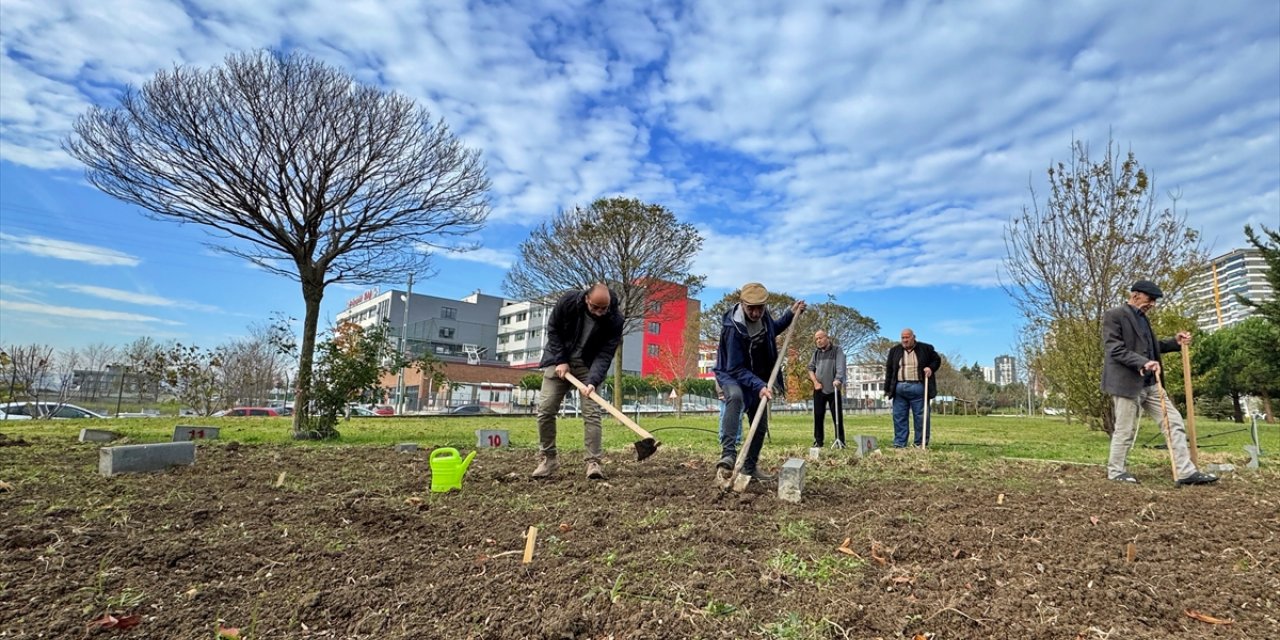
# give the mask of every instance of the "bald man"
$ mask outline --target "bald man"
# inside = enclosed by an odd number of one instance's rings
[[[932,378],[941,365],[940,357],[932,345],[918,341],[912,329],[906,328],[901,331],[900,343],[891,348],[886,361],[885,392],[892,401],[894,436],[893,447],[898,448],[907,447],[909,434],[908,411],[914,415],[915,433],[914,445],[918,447],[928,443],[923,440],[926,427],[923,414],[924,403],[937,395],[937,388]],[[925,384],[928,380],[928,398],[925,397]]]
[[[601,464],[602,454],[601,408],[595,401],[587,401],[606,377],[622,335],[624,318],[619,309],[617,296],[603,283],[597,283],[584,290],[572,291],[562,296],[552,310],[547,322],[543,356],[539,365],[544,371],[537,417],[540,445],[540,461],[532,476],[536,478],[549,478],[558,470],[556,439],[556,418],[564,396],[575,387],[563,377],[567,371],[587,386],[580,404],[583,416],[586,471],[588,479],[605,480]]]
[[[832,415],[835,429],[833,448],[844,448],[844,438],[843,421],[837,401],[837,394],[843,392],[846,376],[846,355],[840,347],[836,346],[825,330],[817,330],[814,335],[815,348],[808,366],[809,376],[814,388],[814,436],[813,447],[823,447],[825,443],[825,413],[829,406]]]

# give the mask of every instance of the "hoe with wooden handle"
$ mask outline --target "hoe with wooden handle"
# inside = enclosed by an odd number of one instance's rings
[[[634,444],[638,461],[642,461],[654,454],[660,444],[652,435],[641,427],[597,393],[591,393],[589,397],[642,438]],[[565,372],[564,378],[572,383],[582,394],[586,396],[586,386],[569,372]]]

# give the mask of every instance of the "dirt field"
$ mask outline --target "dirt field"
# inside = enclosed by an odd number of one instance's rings
[[[1274,472],[1227,478],[1215,486],[1178,489],[1155,469],[1139,469],[1142,487],[1105,482],[1098,467],[1004,462],[973,467],[962,456],[932,452],[891,453],[863,460],[841,453],[810,469],[803,505],[780,502],[771,488],[726,495],[713,488],[710,461],[668,448],[640,464],[619,450],[607,461],[608,482],[587,481],[576,457],[566,457],[558,479],[540,482],[526,478],[534,463],[532,451],[481,452],[460,494],[430,495],[427,451],[400,455],[386,448],[200,445],[196,467],[106,479],[96,473],[96,446],[39,440],[29,446],[0,447],[0,513],[0,638],[215,638],[219,625],[240,629],[240,638],[913,638],[1280,638],[1280,493]],[[530,524],[540,528],[533,561],[522,565],[523,536]],[[89,625],[106,612],[137,625],[127,630]],[[1191,618],[1186,609],[1235,622],[1222,626]]]

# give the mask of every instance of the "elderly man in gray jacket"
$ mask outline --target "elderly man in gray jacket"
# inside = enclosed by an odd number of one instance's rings
[[[1127,303],[1106,311],[1102,320],[1102,344],[1104,355],[1104,367],[1102,373],[1102,390],[1113,397],[1115,427],[1112,435],[1108,465],[1108,476],[1111,480],[1135,484],[1139,481],[1126,471],[1126,459],[1136,440],[1139,412],[1143,410],[1155,421],[1162,422],[1162,412],[1167,410],[1170,427],[1169,445],[1173,453],[1178,485],[1208,484],[1217,481],[1217,476],[1199,471],[1191,461],[1182,417],[1155,378],[1161,371],[1160,353],[1180,350],[1180,345],[1190,343],[1191,335],[1181,331],[1175,338],[1157,341],[1146,315],[1163,295],[1157,284],[1147,280],[1139,280],[1132,285]]]

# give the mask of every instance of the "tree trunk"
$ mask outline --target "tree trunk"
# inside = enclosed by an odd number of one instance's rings
[[[1264,411],[1266,415],[1265,422],[1274,424],[1276,421],[1276,417],[1272,409],[1272,403],[1269,394],[1264,391],[1262,395]]]
[[[1233,420],[1237,423],[1244,423],[1244,416],[1241,401],[1241,395],[1238,393],[1232,393],[1231,395],[1233,406]]]
[[[293,439],[317,439],[324,436],[313,430],[309,414],[310,389],[312,382],[312,369],[321,302],[323,297],[323,286],[319,280],[302,273],[302,288],[305,305],[305,311],[302,340],[300,349],[299,366],[295,390],[292,435]]]

